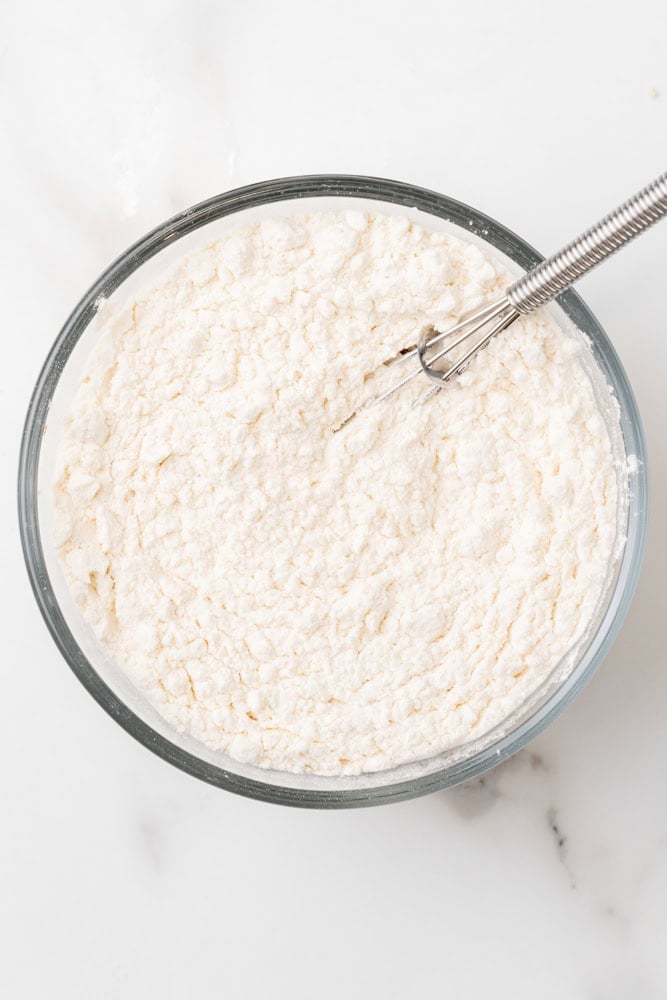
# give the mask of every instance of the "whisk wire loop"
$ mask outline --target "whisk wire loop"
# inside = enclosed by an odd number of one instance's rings
[[[476,354],[495,336],[510,325],[521,315],[528,314],[553,299],[587,272],[667,214],[667,171],[553,255],[540,263],[509,286],[504,296],[464,317],[452,327],[442,332],[427,330],[421,337],[417,346],[403,353],[400,362],[417,357],[420,366],[378,397],[375,402],[385,401],[423,372],[436,384],[423,398],[429,398],[464,369]],[[443,370],[433,366],[483,330],[491,325],[461,357],[453,357],[449,366]],[[429,353],[444,340],[444,346],[433,354]]]

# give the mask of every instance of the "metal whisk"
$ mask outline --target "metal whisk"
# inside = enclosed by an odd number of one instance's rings
[[[376,403],[388,399],[423,371],[436,385],[427,395],[429,397],[465,368],[471,360],[492,338],[512,324],[520,315],[529,313],[553,299],[582,276],[667,214],[667,171],[564,247],[513,283],[501,298],[467,315],[454,326],[443,332],[425,331],[417,346],[401,355],[396,364],[402,364],[415,356],[421,365],[391,388],[377,397]],[[444,370],[433,366],[478,334],[479,338]],[[433,350],[443,341],[447,342],[433,354]]]

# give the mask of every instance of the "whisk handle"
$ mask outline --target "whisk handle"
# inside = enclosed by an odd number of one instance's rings
[[[526,314],[548,302],[598,264],[667,214],[667,171],[564,247],[517,280],[507,291],[507,297],[513,307],[520,313]]]

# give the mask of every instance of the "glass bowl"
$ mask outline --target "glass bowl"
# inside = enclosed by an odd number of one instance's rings
[[[325,777],[289,774],[241,764],[173,729],[133,686],[100,645],[74,605],[60,569],[52,539],[52,486],[59,433],[83,364],[97,338],[96,315],[100,298],[121,301],[180,255],[251,219],[299,211],[358,208],[406,215],[426,226],[489,245],[515,275],[542,259],[529,245],[503,226],[466,205],[439,194],[399,182],[358,176],[323,175],[278,179],[252,185],[212,198],[175,216],[144,237],[112,264],[82,298],[60,332],[41,372],[30,403],[22,441],[18,486],[20,531],[29,576],[39,608],[62,655],[90,694],[126,731],[159,756],[183,770],[214,785],[261,800],[304,807],[354,807],[398,801],[450,786],[486,770],[524,747],[569,703],[597,669],[617,634],[630,603],[640,568],[647,524],[647,486],[645,444],[635,400],[623,368],[607,336],[578,295],[568,290],[551,308],[562,325],[574,325],[591,340],[601,401],[611,385],[620,408],[620,435],[614,420],[620,474],[626,476],[625,456],[636,456],[628,465],[629,499],[627,519],[619,529],[627,534],[595,619],[579,645],[565,657],[527,702],[484,737],[425,760],[387,771],[351,777]]]

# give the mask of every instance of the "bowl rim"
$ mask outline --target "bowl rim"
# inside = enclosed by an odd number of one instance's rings
[[[210,784],[258,800],[302,807],[341,808],[383,804],[429,794],[477,775],[519,751],[566,707],[597,669],[619,631],[635,591],[646,541],[648,489],[645,440],[636,401],[621,362],[599,322],[577,294],[569,289],[556,300],[575,325],[589,336],[613,373],[627,453],[637,456],[638,465],[632,502],[633,514],[621,562],[626,571],[617,580],[613,596],[620,596],[592,658],[579,670],[586,653],[601,633],[607,612],[570,676],[516,728],[467,759],[406,780],[364,788],[329,789],[295,788],[252,779],[206,761],[176,745],[145,722],[102,680],[73,637],[61,611],[49,578],[42,547],[38,514],[39,462],[41,442],[49,409],[59,378],[76,343],[96,313],[98,300],[114,291],[129,275],[165,247],[211,222],[242,210],[300,198],[337,197],[360,198],[417,209],[440,218],[483,239],[527,270],[544,258],[515,233],[478,210],[442,194],[404,182],[360,175],[321,174],[278,178],[251,184],[212,197],[179,213],[157,226],[122,253],[88,289],[67,319],[46,358],[30,400],[21,441],[18,482],[18,508],[21,543],[32,590],[49,632],[70,668],[99,705],[136,740],[173,766]]]

